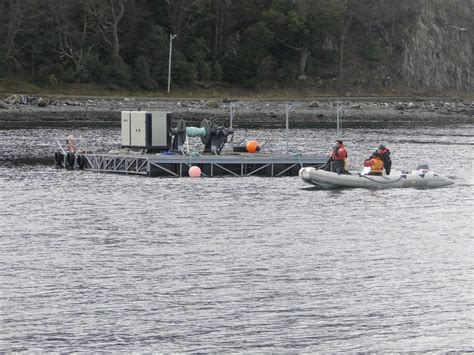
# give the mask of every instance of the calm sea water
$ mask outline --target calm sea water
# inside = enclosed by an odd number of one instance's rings
[[[272,178],[148,178],[53,169],[52,162],[56,139],[63,139],[70,131],[62,129],[0,130],[0,351],[112,352],[323,352],[474,351],[473,170],[474,125],[343,130],[343,138],[348,148],[353,170],[382,142],[393,151],[394,169],[411,169],[421,162],[457,181],[452,187],[429,190],[406,189],[376,190],[359,189],[328,191],[314,189],[296,177]],[[335,130],[290,130],[290,150],[324,155],[334,143]],[[120,142],[120,130],[83,128],[71,132],[99,148],[114,149]],[[285,153],[284,130],[242,130],[234,139],[256,138],[275,154]],[[198,150],[199,143],[190,142]]]

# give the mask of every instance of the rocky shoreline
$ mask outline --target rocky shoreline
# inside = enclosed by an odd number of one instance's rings
[[[236,99],[148,98],[72,97],[41,97],[18,95],[13,95],[0,101],[0,127],[4,129],[18,128],[86,126],[120,126],[120,112],[125,110],[167,111],[172,113],[173,121],[183,118],[188,124],[197,125],[203,118],[214,119],[225,126],[229,125],[230,110],[231,104],[235,110],[233,127],[276,128],[285,127],[286,103],[291,103],[290,116],[290,127],[322,127],[335,125],[337,104],[341,105],[344,115],[343,121],[345,126],[381,125],[385,127],[397,125],[419,123],[438,125],[451,124],[474,123],[474,100],[441,98],[393,97],[359,97],[347,98],[325,97],[310,99],[303,98],[293,99],[272,99],[254,98]]]

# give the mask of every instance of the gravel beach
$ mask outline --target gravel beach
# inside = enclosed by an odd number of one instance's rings
[[[174,122],[179,119],[185,119],[187,124],[198,125],[203,118],[214,119],[225,126],[229,125],[230,110],[231,104],[235,110],[233,127],[276,128],[285,126],[286,105],[290,103],[290,127],[318,127],[333,126],[336,121],[337,104],[341,105],[343,112],[343,122],[346,127],[378,124],[385,126],[423,122],[435,125],[466,123],[474,123],[474,100],[431,97],[359,97],[343,98],[331,97],[295,99],[248,98],[242,99],[166,98],[113,97],[48,97],[17,95],[12,95],[0,102],[0,127],[4,129],[29,127],[88,126],[120,126],[120,111],[127,110],[162,111],[171,112]]]

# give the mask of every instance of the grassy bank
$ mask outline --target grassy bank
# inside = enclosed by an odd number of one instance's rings
[[[148,91],[135,91],[124,89],[112,89],[102,85],[89,83],[83,84],[39,85],[23,81],[7,79],[0,79],[0,99],[13,94],[18,94],[44,96],[71,96],[116,97],[135,97],[168,98],[172,97],[187,98],[273,98],[277,99],[294,98],[339,97],[446,97],[464,99],[474,99],[474,93],[446,92],[428,92],[416,91],[412,89],[398,90],[377,89],[371,90],[354,89],[341,95],[336,90],[322,90],[310,87],[268,88],[247,88],[228,86],[214,86],[210,87],[197,84],[186,87],[172,88],[169,95],[166,90]]]

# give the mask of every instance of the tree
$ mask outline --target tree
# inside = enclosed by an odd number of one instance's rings
[[[336,35],[340,30],[343,20],[345,12],[345,0],[274,0],[268,9],[264,12],[261,27],[267,29],[271,33],[273,38],[279,45],[297,52],[299,57],[298,61],[299,75],[304,77],[306,69],[308,57],[321,46],[326,37]]]
[[[84,3],[81,1],[75,2],[71,2],[64,0],[47,0],[47,4],[49,8],[49,12],[56,28],[54,32],[57,37],[57,46],[56,50],[61,60],[71,61],[74,66],[75,77],[85,75],[84,71],[88,60],[94,48],[94,43],[90,40],[91,20],[90,15],[84,9]],[[80,77],[81,81],[87,79],[87,77]]]
[[[110,54],[111,58],[115,60],[120,57],[119,24],[124,14],[126,0],[85,0],[85,7],[86,13],[94,19],[95,31],[100,34],[104,44]]]
[[[339,73],[338,86],[339,94],[342,94],[343,88],[343,69],[344,59],[345,41],[348,33],[352,24],[353,18],[353,14],[352,9],[349,5],[348,9],[348,13],[346,15],[345,23],[343,27],[340,35],[339,50],[339,60],[338,67]]]
[[[168,9],[168,17],[170,24],[170,31],[177,36],[175,41],[178,49],[192,33],[196,26],[207,18],[203,11],[203,0],[166,0]]]
[[[27,0],[2,0],[0,3],[0,8],[1,30],[4,40],[3,44],[4,50],[4,59],[7,66],[7,71],[11,70],[14,66],[17,70],[22,67],[22,62],[23,58],[22,53],[23,45],[18,42],[17,39],[19,35],[28,31],[29,24],[27,20],[28,8],[33,5],[31,1]]]

